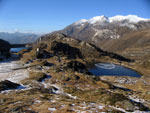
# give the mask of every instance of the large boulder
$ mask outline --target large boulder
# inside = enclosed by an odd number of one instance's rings
[[[6,80],[5,81],[1,81],[0,84],[0,92],[6,90],[15,89],[19,87],[20,85],[21,84],[14,83],[10,81]]]

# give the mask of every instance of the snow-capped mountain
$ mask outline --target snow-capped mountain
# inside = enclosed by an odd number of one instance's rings
[[[107,17],[103,15],[102,16],[98,16],[91,18],[87,20],[86,19],[82,19],[74,23],[74,25],[81,25],[86,23],[86,22],[90,24],[100,23],[98,24],[102,23],[101,24],[107,23],[120,22],[128,21],[126,22],[130,23],[137,23],[141,21],[145,21],[145,22],[150,20],[150,19],[147,19],[139,17],[135,15],[129,15],[125,16],[119,15],[112,17]]]
[[[117,15],[118,16],[111,17],[109,18],[109,22],[120,21],[128,20],[130,23],[136,23],[140,21],[149,21],[149,19],[142,18],[137,16],[138,15],[129,15],[125,16]]]
[[[103,44],[104,41],[112,39],[117,39],[122,37],[126,34],[130,32],[135,31],[141,29],[150,28],[150,19],[147,19],[139,17],[135,15],[131,15],[123,16],[119,15],[112,17],[107,17],[103,15],[102,16],[98,16],[88,19],[82,19],[78,21],[77,21],[63,29],[63,30],[57,32],[60,32],[73,37],[77,38],[77,39],[89,41],[98,44]]]

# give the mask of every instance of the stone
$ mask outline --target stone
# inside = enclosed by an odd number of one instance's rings
[[[20,84],[14,83],[10,81],[6,80],[5,81],[1,81],[0,84],[0,92],[5,90],[14,89],[15,89],[20,86]]]

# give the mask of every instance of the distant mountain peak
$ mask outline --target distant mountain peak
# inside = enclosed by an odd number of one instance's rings
[[[98,22],[100,23],[109,22],[109,21],[108,17],[107,17],[103,15],[101,16],[97,16],[90,19],[87,21],[91,24],[94,24]]]

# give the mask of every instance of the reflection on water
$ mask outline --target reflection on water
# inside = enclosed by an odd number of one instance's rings
[[[94,65],[97,66],[95,67],[106,69],[114,69],[115,67],[115,65],[114,64],[106,63],[99,63]]]
[[[18,52],[22,50],[22,49],[26,49],[26,47],[21,47],[19,48],[12,48],[11,47],[10,52]]]
[[[137,77],[141,77],[137,72],[128,68],[124,67],[120,65],[117,65],[109,63],[98,63],[97,65],[96,63],[94,67],[89,69],[90,72],[95,75],[99,76],[103,75],[114,76],[128,76]]]

